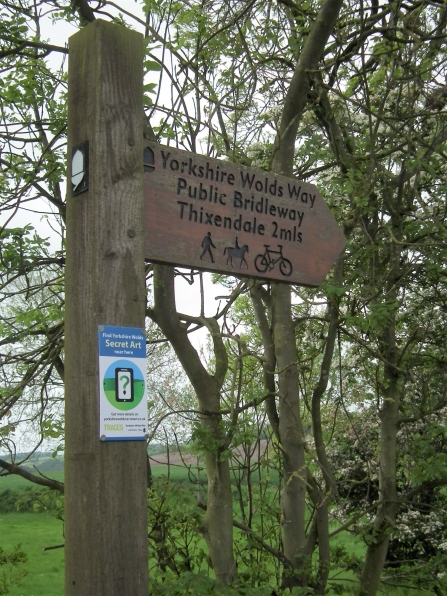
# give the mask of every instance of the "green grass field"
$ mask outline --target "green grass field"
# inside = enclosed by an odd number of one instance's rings
[[[0,476],[0,493],[7,489],[14,490],[21,490],[28,487],[34,488],[38,485],[32,483],[18,475],[9,475],[7,476]],[[59,481],[63,481],[64,474],[61,470],[60,472],[50,472],[44,475],[48,477]]]
[[[54,546],[63,543],[63,523],[50,514],[44,513],[16,512],[0,513],[0,545],[5,551],[9,551],[17,544],[21,544],[21,549],[28,555],[28,562],[22,565],[18,569],[26,573],[20,584],[11,586],[9,596],[63,596],[64,590],[64,548],[44,551],[43,547]],[[16,500],[28,491],[40,490],[38,486],[17,475],[0,476],[0,508],[2,495],[7,494],[8,505],[14,505]],[[157,477],[169,474],[170,480],[174,482],[187,481],[187,470],[173,466],[168,472],[168,466],[157,466],[152,469],[153,476]],[[63,482],[63,472],[49,472],[46,476]]]
[[[9,596],[62,596],[64,592],[63,586],[64,580],[64,548],[47,551],[43,551],[44,547],[53,546],[63,543],[63,525],[61,521],[48,514],[20,513],[0,514],[0,544],[4,550],[9,550],[19,543],[28,556],[28,562],[22,565],[19,570],[27,571],[19,586],[11,586]]]
[[[0,476],[0,494],[5,490],[9,489],[14,491],[21,490],[28,487],[35,488],[38,486],[17,475],[8,475],[6,476]],[[171,466],[169,471],[167,466],[163,465],[161,466],[152,466],[152,473],[155,478],[169,473],[170,480],[174,481],[188,481],[188,472],[184,467]],[[63,482],[64,474],[62,471],[45,473],[45,476],[58,481]],[[204,471],[201,474],[201,481],[206,478]]]
[[[19,585],[10,586],[10,596],[63,596],[64,558],[64,548],[44,551],[44,547],[59,545],[63,543],[63,523],[48,513],[14,512],[14,498],[21,497],[29,490],[37,490],[35,485],[17,476],[0,477],[0,512],[2,503],[2,496],[7,491],[4,501],[10,506],[5,513],[0,513],[0,546],[5,550],[10,550],[17,544],[21,544],[21,549],[28,555],[28,562],[18,568],[26,572]],[[346,533],[342,533],[335,536],[332,544],[344,547],[348,553],[362,558],[365,548],[361,540]],[[177,467],[170,467],[169,476],[172,482],[188,482],[187,470]],[[346,589],[346,594],[350,593],[349,586],[354,577],[353,573],[344,571],[337,578]],[[415,596],[424,592],[404,589],[396,589],[389,592],[390,596]],[[168,474],[167,466],[152,467],[153,476],[157,477]],[[48,477],[63,481],[63,472],[49,472]]]

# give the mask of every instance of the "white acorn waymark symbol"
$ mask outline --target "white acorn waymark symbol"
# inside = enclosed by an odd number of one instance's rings
[[[84,178],[85,172],[84,154],[78,149],[73,156],[72,161],[72,174],[71,178],[73,186],[73,191],[75,191]]]

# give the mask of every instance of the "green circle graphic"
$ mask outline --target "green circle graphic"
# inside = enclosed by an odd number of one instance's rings
[[[134,363],[124,359],[113,362],[106,371],[104,376],[103,383],[104,392],[109,403],[115,408],[124,411],[131,410],[138,406],[144,396],[145,384],[142,372]],[[121,402],[116,400],[115,370],[123,368],[132,369],[133,373],[133,393],[134,399],[130,402]]]

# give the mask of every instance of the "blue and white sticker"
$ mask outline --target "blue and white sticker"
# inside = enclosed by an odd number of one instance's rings
[[[99,325],[98,330],[99,377],[100,404],[99,437],[101,441],[135,440],[145,440],[147,436],[147,404],[146,381],[146,338],[144,330],[135,328]]]

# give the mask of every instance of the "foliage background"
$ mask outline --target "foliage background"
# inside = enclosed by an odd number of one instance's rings
[[[375,574],[382,590],[398,587],[444,594],[447,534],[445,513],[446,455],[445,264],[446,256],[446,4],[439,2],[344,3],[327,42],[323,43],[316,68],[307,69],[302,87],[290,94],[319,11],[330,3],[281,1],[233,2],[146,0],[141,6],[78,2],[0,2],[1,113],[0,132],[0,292],[0,401],[2,474],[20,474],[46,482],[30,465],[32,454],[50,439],[55,450],[63,450],[64,308],[67,46],[50,38],[58,27],[75,32],[96,16],[140,30],[146,37],[145,134],[164,143],[268,171],[277,168],[287,109],[298,98],[289,174],[316,183],[347,237],[347,249],[319,289],[291,288],[289,327],[293,332],[290,368],[294,374],[296,431],[307,476],[301,522],[302,554],[293,564],[297,578],[292,593],[377,593],[364,585]],[[232,590],[245,594],[287,590],[284,571],[291,559],[285,552],[284,498],[290,486],[287,476],[287,437],[274,426],[286,420],[281,404],[284,377],[274,311],[280,300],[276,287],[214,276],[223,296],[214,316],[205,317],[205,297],[210,285],[200,273],[180,273],[199,288],[200,315],[179,314],[184,326],[205,329],[199,356],[205,372],[212,377],[220,360],[209,331],[218,328],[228,367],[219,394],[221,418],[216,432],[199,425],[203,401],[178,363],[174,342],[157,322],[152,266],[148,266],[148,329],[150,336],[150,415],[154,439],[183,454],[192,486],[176,484],[171,478],[154,479],[148,493],[153,593],[185,593],[192,584],[197,591]],[[212,556],[203,537],[204,508],[209,501],[204,462],[211,452],[230,469],[234,532],[232,547],[239,574],[232,588],[215,587]],[[313,523],[327,506],[329,557],[323,561],[322,521],[313,544]],[[26,454],[16,443],[27,435],[29,442]],[[49,479],[47,488],[62,489]]]

